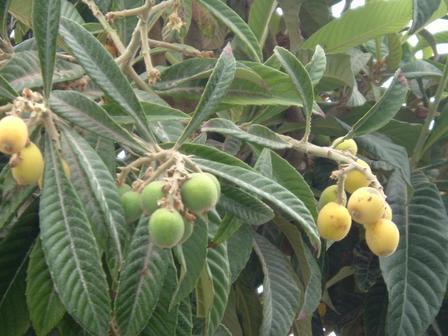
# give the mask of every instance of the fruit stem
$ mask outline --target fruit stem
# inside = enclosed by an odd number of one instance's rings
[[[338,179],[337,186],[337,203],[345,206],[345,186],[346,174],[341,174]]]
[[[378,180],[376,176],[368,169],[360,165],[356,160],[356,156],[354,156],[350,153],[338,150],[334,148],[330,147],[321,147],[308,142],[303,142],[290,137],[289,136],[281,135],[281,138],[286,141],[291,145],[293,149],[306,154],[329,159],[337,162],[341,164],[348,164],[348,167],[341,169],[342,174],[346,174],[351,171],[356,169],[362,172],[370,182],[371,185],[382,193],[383,193],[383,188],[381,184]]]
[[[167,170],[176,162],[177,158],[177,157],[174,152],[165,162],[158,167],[150,177],[141,183],[138,189],[138,191],[142,191],[144,187],[150,183],[155,180]]]

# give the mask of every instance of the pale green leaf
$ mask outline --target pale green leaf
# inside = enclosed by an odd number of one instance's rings
[[[43,89],[45,97],[48,98],[50,94],[56,57],[56,46],[58,34],[60,16],[61,16],[61,0],[33,0],[33,35],[36,41],[39,57],[44,85]]]
[[[303,45],[304,48],[313,48],[319,44],[324,48],[327,53],[333,53],[342,52],[352,47],[357,46],[374,38],[385,34],[398,32],[408,24],[411,17],[412,6],[410,1],[393,0],[381,1],[370,2],[363,6],[346,12],[341,18],[331,21],[307,39]]]
[[[313,86],[316,86],[324,75],[327,65],[326,55],[324,49],[320,45],[316,45],[314,53],[309,63],[305,67],[308,73],[311,80]]]
[[[110,312],[110,300],[108,286],[101,262],[98,246],[82,203],[69,180],[64,173],[60,156],[47,136],[45,150],[45,161],[44,186],[41,197],[39,215],[42,244],[48,266],[56,289],[67,311],[87,330],[92,334],[100,336],[107,334],[109,328]]]
[[[255,0],[251,5],[249,13],[248,24],[251,29],[258,40],[260,46],[263,46],[268,35],[269,31],[269,24],[273,13],[277,5],[277,0]]]
[[[15,98],[20,95],[17,92],[4,77],[0,75],[0,96],[6,98],[11,101],[15,99]]]
[[[115,310],[118,329],[121,335],[131,336],[138,335],[144,329],[156,306],[161,292],[170,259],[170,254],[168,249],[162,249],[154,245],[150,240],[148,228],[148,218],[143,216],[139,222],[131,242],[123,271],[120,277],[120,281],[115,303]]]

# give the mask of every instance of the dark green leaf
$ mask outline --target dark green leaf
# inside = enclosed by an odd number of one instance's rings
[[[190,301],[189,297],[188,297],[181,301],[179,305],[177,319],[177,323],[175,335],[178,336],[188,336],[192,335],[193,324],[192,317],[192,310]]]
[[[35,186],[29,186],[21,188],[16,192],[14,192],[7,196],[3,198],[0,204],[0,229],[6,225],[10,223],[20,210],[20,209],[27,201],[31,195],[32,195],[36,188]]]
[[[62,144],[64,155],[71,169],[74,183],[74,188],[78,194],[85,202],[85,210],[87,215],[90,220],[93,230],[96,234],[107,242],[107,246],[110,250],[115,264],[114,270],[119,271],[124,261],[124,253],[129,234],[127,225],[125,221],[120,197],[118,193],[114,179],[101,159],[93,148],[78,134],[64,128],[62,135]]]
[[[394,220],[400,231],[400,242],[397,250],[392,256],[380,258],[380,264],[384,280],[388,288],[389,298],[386,327],[389,335],[418,335],[423,333],[433,321],[439,310],[445,293],[448,276],[448,270],[446,266],[448,262],[448,251],[445,247],[448,243],[448,217],[438,190],[423,174],[417,174],[412,177],[412,185],[415,191],[413,195],[409,200],[406,183],[395,173],[391,178],[386,190],[393,212]]]
[[[169,250],[160,248],[154,245],[150,240],[148,228],[148,218],[142,217],[137,227],[130,245],[124,269],[121,275],[115,305],[117,323],[120,334],[129,336],[138,335],[146,325],[158,301],[162,288],[170,259]]]
[[[422,60],[414,60],[416,61],[403,63],[401,70],[402,70],[407,79],[413,79],[425,77],[441,78],[442,74],[442,71],[432,64],[426,61]]]
[[[34,330],[38,336],[43,336],[48,335],[51,330],[61,321],[65,313],[65,310],[55,290],[48,267],[46,263],[40,240],[38,240],[32,250],[29,261],[26,280],[27,285],[26,290],[26,294],[27,304],[31,320]]]
[[[271,335],[269,336],[287,335],[293,323],[299,308],[300,294],[296,278],[290,264],[282,253],[264,237],[257,234],[255,235],[254,248],[258,257],[264,273],[263,289],[263,321],[260,330],[260,336]]]
[[[25,88],[30,88],[41,87],[43,83],[38,56],[36,50],[29,50],[15,53],[4,66],[0,71],[0,73],[11,85],[17,92],[21,92]],[[80,78],[84,73],[83,69],[79,65],[60,59],[56,59],[55,70],[53,73],[53,83],[58,83],[72,80]]]
[[[4,38],[6,38],[8,34],[7,31],[7,25],[8,11],[11,0],[5,0],[0,3],[0,36]]]
[[[200,124],[214,112],[222,97],[225,96],[226,92],[233,80],[235,72],[235,60],[230,45],[227,45],[221,54],[209,79],[199,102],[192,116],[192,118],[179,139],[176,144],[181,145],[200,125]]]
[[[51,108],[56,114],[80,127],[85,129],[93,133],[118,142],[122,145],[141,152],[145,151],[142,144],[136,142],[130,133],[117,124],[102,107],[91,100],[79,92],[66,90],[68,91],[54,91],[51,95],[49,102]]]
[[[388,124],[395,116],[406,101],[407,91],[408,91],[407,82],[403,83],[402,80],[403,80],[400,68],[395,74],[394,78],[390,86],[375,105],[360,119],[353,125],[348,135],[354,137],[374,132]]]
[[[15,98],[20,95],[17,92],[4,77],[0,75],[0,96],[6,98],[11,101],[15,99]]]
[[[178,260],[181,265],[181,269],[179,283],[171,302],[170,307],[173,307],[190,294],[195,287],[199,277],[205,265],[208,241],[207,232],[207,225],[199,219],[195,224],[193,233],[187,241],[183,243],[181,247],[183,254],[184,264]]]
[[[240,227],[242,224],[241,220],[236,217],[232,215],[226,214],[220,224],[212,240],[213,245],[218,245],[224,242],[230,238]]]
[[[75,22],[62,17],[61,21],[60,32],[63,37],[66,44],[89,75],[101,89],[130,115],[134,118],[139,132],[148,140],[155,141],[154,137],[149,129],[141,106],[130,84],[118,67],[112,57],[95,38],[85,29]]]
[[[237,217],[244,222],[250,225],[261,225],[273,219],[274,214],[271,208],[261,201],[250,194],[238,188],[230,186],[223,186],[221,196],[218,204],[218,208],[230,213]]]
[[[43,89],[45,97],[48,98],[50,94],[56,57],[56,50],[60,16],[61,16],[61,0],[33,0],[33,35],[36,41],[39,57],[44,85]]]
[[[306,69],[296,57],[290,52],[288,50],[278,46],[274,48],[274,53],[279,60],[282,66],[291,79],[297,92],[297,93],[301,100],[303,105],[305,115],[307,119],[307,123],[311,123],[311,116],[313,108],[314,98],[314,92],[313,85],[311,81],[310,77]]]
[[[223,2],[219,0],[199,0],[199,2],[207,8],[211,12],[222,22],[232,30],[239,38],[243,42],[244,42],[248,52],[252,59],[257,61],[261,61],[262,57],[262,53],[258,42],[256,37],[250,27],[246,24],[242,18]]]
[[[424,26],[430,20],[432,16],[437,10],[441,4],[441,0],[413,0],[413,21],[411,26],[407,34],[413,34]]]
[[[231,274],[231,279],[232,283],[236,281],[238,277],[241,272],[245,267],[248,261],[252,251],[252,242],[253,238],[252,233],[253,232],[250,226],[246,225],[242,225],[238,231],[227,241],[227,246],[228,256]]]
[[[94,335],[104,335],[108,333],[110,316],[110,302],[109,293],[106,277],[103,271],[98,247],[84,208],[72,185],[63,170],[61,159],[50,141],[47,137],[45,149],[45,161],[44,186],[41,197],[39,214],[42,244],[48,266],[56,289],[67,311],[87,330]]]
[[[246,191],[255,193],[281,210],[290,218],[299,223],[301,228],[305,231],[313,245],[318,250],[320,246],[320,241],[315,222],[311,214],[302,201],[288,190],[276,182],[256,172],[239,167],[233,166],[198,158],[194,158],[195,162],[199,164],[203,169],[217,176],[219,176],[237,185]]]
[[[437,142],[442,139],[446,137],[448,133],[448,106],[445,106],[442,111],[440,116],[435,120],[435,124],[432,132],[431,132],[429,137],[425,144],[424,150],[423,152],[427,151],[429,149]]]
[[[367,294],[366,299],[364,315],[364,329],[366,336],[385,336],[385,328],[387,309],[387,290],[384,284],[380,283],[371,288]]]

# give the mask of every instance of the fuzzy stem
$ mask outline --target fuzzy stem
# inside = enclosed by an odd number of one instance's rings
[[[345,194],[345,186],[346,174],[342,174],[338,179],[337,186],[337,203],[345,206],[346,199]]]
[[[154,1],[145,1],[147,2],[143,5],[139,7],[117,11],[113,11],[109,12],[104,16],[110,21],[117,17],[123,17],[136,16],[140,15],[148,10],[152,6],[153,2]]]

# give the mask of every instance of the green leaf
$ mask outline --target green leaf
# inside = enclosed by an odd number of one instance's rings
[[[311,122],[311,117],[313,108],[314,98],[314,92],[313,85],[311,81],[310,77],[306,69],[296,57],[290,52],[287,49],[277,46],[274,49],[274,53],[280,62],[282,66],[291,79],[297,92],[297,93],[301,100],[306,118],[309,125]]]
[[[53,75],[56,57],[56,50],[58,33],[60,16],[61,16],[61,0],[33,0],[33,34],[36,41],[39,57],[44,85],[43,89],[45,97],[48,98],[51,92]]]
[[[41,87],[43,83],[38,56],[36,50],[30,50],[14,53],[13,55],[0,71],[0,75],[4,77],[17,92],[21,92],[25,88],[30,88]],[[56,59],[55,69],[53,73],[53,83],[57,83],[74,80],[79,78],[85,73],[79,65],[71,63],[61,59]]]
[[[268,149],[264,149],[258,159],[263,168],[258,170],[265,176],[271,178],[291,192],[304,203],[315,220],[317,218],[317,212],[316,203],[313,192],[301,174],[286,160],[276,153]]]
[[[442,75],[442,71],[432,64],[423,60],[414,60],[416,61],[403,63],[401,69],[406,77],[408,79],[412,79],[426,77],[440,78]]]
[[[228,256],[231,275],[231,282],[234,283],[237,279],[242,270],[244,269],[250,257],[252,250],[253,231],[251,227],[247,225],[242,225],[238,231],[227,241],[227,250]]]
[[[154,136],[149,129],[141,106],[130,84],[118,67],[112,57],[103,47],[98,40],[85,29],[75,22],[62,17],[61,21],[60,32],[63,37],[66,44],[72,53],[95,83],[113,100],[118,104],[131,116],[135,119],[138,130],[145,139],[155,142]]]
[[[266,127],[261,125],[251,125],[247,131],[247,132],[243,130],[231,121],[226,119],[216,118],[207,121],[202,127],[202,132],[215,132],[233,136],[239,139],[254,143],[274,149],[282,149],[291,147],[291,145],[280,138],[280,136]]]
[[[442,111],[440,117],[439,117],[435,120],[435,124],[433,129],[428,139],[425,144],[425,146],[423,152],[426,152],[427,150],[432,148],[432,146],[440,140],[446,137],[448,133],[448,106],[445,106]]]
[[[143,336],[150,336],[154,335],[161,336],[171,336],[176,335],[176,329],[178,317],[178,305],[169,311],[169,307],[172,296],[177,286],[177,276],[176,271],[173,265],[169,265],[162,288],[160,292],[160,296],[156,307],[150,318],[148,323],[141,334]]]
[[[227,45],[221,54],[209,79],[199,102],[192,116],[192,118],[179,139],[176,144],[181,145],[199,126],[199,125],[215,111],[217,106],[221,99],[226,93],[226,92],[233,80],[235,72],[235,60],[230,45]]]
[[[251,5],[249,13],[248,24],[251,29],[259,42],[259,46],[263,46],[268,35],[269,29],[269,24],[273,13],[277,5],[277,0],[255,0]]]
[[[74,4],[67,0],[61,0],[61,17],[64,17],[80,24],[84,24],[85,21],[79,13]]]
[[[273,219],[274,213],[271,208],[261,201],[250,194],[238,188],[230,186],[222,186],[222,193],[217,207],[219,209],[232,214],[244,222],[250,225],[261,225]]]
[[[213,335],[223,318],[226,307],[231,285],[231,279],[228,256],[227,255],[227,244],[223,243],[216,247],[207,249],[207,262],[212,278],[214,292],[212,305],[210,310],[210,314],[207,320],[207,325],[208,335]]]
[[[114,270],[119,271],[124,261],[124,253],[129,234],[127,225],[124,218],[122,204],[113,178],[108,169],[95,150],[78,134],[68,130],[64,129],[62,133],[62,146],[65,157],[72,172],[72,180],[75,181],[74,188],[78,194],[85,202],[85,210],[92,226],[93,232],[99,234],[103,234],[102,238],[107,242],[107,246],[111,251],[115,265]]]
[[[441,4],[441,0],[413,0],[413,21],[411,26],[407,34],[412,34],[420,29],[425,26],[432,16],[437,10]]]
[[[239,229],[242,224],[241,220],[236,217],[232,215],[226,214],[219,225],[219,226],[213,237],[212,242],[213,245],[218,245],[226,241]]]
[[[53,91],[50,98],[49,103],[51,108],[56,114],[80,127],[98,135],[117,142],[126,147],[128,147],[141,153],[145,151],[141,144],[137,143],[129,132],[116,123],[102,107],[79,92],[67,90],[68,91]]]
[[[65,313],[65,309],[60,300],[55,290],[48,267],[46,263],[40,240],[38,240],[32,250],[29,261],[26,280],[27,285],[26,290],[26,294],[27,304],[33,328],[38,336],[48,335],[53,328],[61,321]]]
[[[372,253],[371,253],[366,244],[357,244],[353,250],[353,267],[356,286],[361,292],[367,292],[378,280],[381,274],[379,267],[378,258]]]
[[[162,288],[170,260],[169,249],[162,249],[154,245],[150,240],[148,228],[148,218],[142,217],[139,222],[130,245],[124,269],[120,277],[120,281],[115,304],[116,317],[118,328],[120,334],[132,336],[137,335],[141,332],[148,322],[158,301]]]
[[[180,248],[183,253],[184,265],[178,260],[181,265],[181,269],[178,286],[169,307],[173,307],[190,294],[195,287],[206,261],[206,257],[208,242],[207,231],[207,227],[205,223],[199,220],[195,224],[193,233],[187,241],[183,243]]]
[[[0,303],[0,330],[2,335],[7,336],[11,336],[24,335],[30,326],[29,318],[26,304],[25,289],[26,286],[25,281],[26,274],[23,268],[15,280],[11,285],[11,287],[6,296]]]
[[[327,53],[338,53],[366,42],[376,37],[391,33],[398,32],[408,24],[411,17],[411,1],[391,0],[389,1],[373,1],[369,2],[364,6],[348,11],[339,19],[333,20],[320,29],[304,42],[303,48],[311,49],[319,44],[324,48]]]
[[[407,186],[398,174],[394,174],[391,178],[386,190],[394,215],[394,220],[400,231],[400,242],[397,250],[392,256],[380,258],[380,264],[384,280],[388,288],[389,298],[386,327],[388,335],[418,335],[423,333],[433,321],[437,314],[441,305],[445,294],[448,277],[448,270],[446,266],[448,262],[448,251],[445,247],[448,243],[448,217],[438,190],[423,174],[412,175],[412,184],[415,194],[408,200]]]
[[[270,335],[274,336],[281,335],[287,335],[291,327],[298,312],[300,297],[300,291],[298,287],[296,278],[290,264],[282,253],[264,237],[259,234],[255,235],[254,248],[260,262],[264,274],[262,299],[263,301],[263,321],[260,330],[260,336]]]
[[[42,244],[48,266],[56,289],[66,309],[84,328],[94,335],[104,335],[108,333],[110,316],[110,304],[109,291],[105,275],[102,268],[101,260],[97,244],[84,208],[72,185],[64,173],[61,160],[56,150],[47,136],[45,150],[45,161],[44,186],[40,201],[40,209],[39,213]]]
[[[262,57],[262,53],[258,42],[256,37],[253,32],[243,19],[229,7],[223,2],[219,0],[198,0],[204,6],[224,24],[231,29],[240,40],[244,43],[247,50],[248,54],[253,60],[257,61],[261,61]]]
[[[0,204],[0,229],[6,225],[11,223],[24,204],[26,207],[26,202],[33,193],[37,187],[33,186],[26,186],[12,193],[7,197],[3,198]]]
[[[168,106],[163,106],[155,103],[149,102],[141,102],[142,107],[145,114],[149,122],[161,121],[182,120],[186,120],[191,119],[189,115],[177,109],[172,108]]]
[[[304,241],[300,232],[293,224],[280,217],[276,217],[274,221],[281,231],[289,241],[291,246],[293,249],[298,261],[297,274],[299,274],[303,289],[303,303],[301,306],[301,316],[312,316],[314,312],[317,308],[321,300],[322,294],[322,277],[319,264]]]
[[[389,52],[386,58],[387,69],[391,71],[396,71],[400,65],[400,63],[402,59],[403,54],[400,37],[401,38],[400,34],[396,33],[392,33],[387,35],[387,43]]]
[[[4,38],[4,40],[7,36],[7,27],[8,11],[11,0],[5,0],[0,3],[0,36]]]
[[[388,296],[386,287],[382,284],[377,284],[369,290],[367,294],[366,299],[364,314],[364,329],[366,336],[381,336],[385,335],[385,328],[387,309],[387,298]]]
[[[0,306],[5,299],[5,298],[13,283],[18,276],[20,272],[24,267],[31,249],[32,244],[38,232],[36,214],[27,211],[15,222],[14,222],[7,235],[0,242]]]
[[[291,46],[291,49],[293,52],[297,51],[301,38],[300,33],[301,29],[300,28],[300,24],[299,15],[302,4],[302,1],[290,0],[278,0],[279,7],[283,10],[283,19],[284,19]]]
[[[324,49],[320,45],[316,45],[312,58],[308,64],[306,64],[305,68],[307,71],[311,80],[313,86],[316,86],[324,75],[327,65],[326,55]]]
[[[213,302],[214,292],[213,283],[211,275],[210,269],[207,263],[206,263],[203,268],[198,279],[195,289],[196,312],[196,316],[199,318],[205,319],[206,323],[208,323],[209,315]],[[205,329],[207,330],[208,325]]]
[[[8,99],[10,101],[14,100],[15,98],[19,96],[19,95],[17,92],[4,77],[0,75],[0,96],[1,96]]]
[[[318,250],[320,246],[320,240],[314,220],[311,214],[302,201],[288,190],[276,182],[256,172],[239,167],[233,166],[198,158],[194,158],[194,161],[200,165],[202,169],[223,178],[245,190],[256,194],[284,212],[289,218],[300,224],[300,227],[305,231],[313,245]]]
[[[401,74],[401,70],[398,69],[390,86],[376,104],[360,119],[354,124],[348,134],[349,137],[354,137],[374,132],[388,124],[395,116],[406,101],[407,92],[408,92],[407,84],[401,82],[402,78],[400,78]]]
[[[179,305],[177,319],[177,323],[175,335],[178,336],[188,336],[192,335],[193,324],[192,317],[192,310],[190,301],[188,297],[181,301]]]

